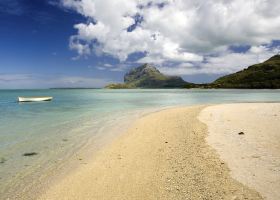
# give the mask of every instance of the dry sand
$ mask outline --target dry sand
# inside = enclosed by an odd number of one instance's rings
[[[246,104],[227,104],[211,106],[204,109],[201,113],[199,119],[208,125],[209,135],[206,140],[211,146],[215,148],[221,157],[221,159],[227,163],[231,171],[231,175],[237,180],[246,185],[258,191],[265,199],[272,200],[280,200],[280,103],[248,103]],[[239,135],[240,132],[244,132],[244,135]]]
[[[259,193],[232,178],[226,163],[220,160],[219,156],[213,148],[208,145],[205,139],[207,135],[207,127],[196,118],[204,106],[171,109],[162,111],[151,114],[140,119],[124,134],[107,146],[103,148],[93,160],[67,176],[52,187],[44,194],[39,199],[72,200],[79,200],[95,199],[102,200],[108,199],[127,200],[145,200],[166,199],[173,200],[180,199],[185,200],[190,199],[194,200],[199,199],[227,199],[231,200],[238,199],[262,199]]]

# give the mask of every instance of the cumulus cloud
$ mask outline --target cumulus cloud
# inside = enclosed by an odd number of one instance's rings
[[[276,54],[280,52],[280,48],[278,47],[271,48],[263,45],[259,46],[252,46],[249,50],[244,53],[238,53],[231,51],[226,51],[216,56],[205,56],[205,61],[197,63],[181,63],[175,66],[177,67],[171,66],[160,66],[159,68],[163,73],[171,75],[180,75],[203,74],[227,74],[235,72],[240,70],[251,65],[262,62],[266,60]]]
[[[198,0],[196,1],[188,0],[82,0],[78,1],[74,0],[62,0],[62,5],[67,8],[75,10],[86,18],[85,22],[74,25],[78,33],[70,38],[70,48],[76,50],[80,56],[95,54],[102,54],[112,56],[125,63],[130,55],[137,52],[141,52],[145,55],[137,61],[138,63],[149,62],[164,64],[171,61],[175,67],[173,71],[183,71],[184,66],[196,64],[197,68],[192,70],[195,72],[217,72],[217,69],[226,72],[232,71],[231,66],[236,70],[240,64],[247,64],[257,60],[254,55],[264,53],[258,48],[263,48],[265,44],[269,44],[274,40],[280,40],[280,4],[279,0],[207,0]],[[229,50],[230,46],[247,45],[252,47],[248,52],[236,53]],[[269,54],[274,53],[274,49],[265,49],[265,57]],[[227,60],[236,60],[238,57],[239,64]]]

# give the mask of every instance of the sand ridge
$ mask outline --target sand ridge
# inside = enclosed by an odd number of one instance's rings
[[[103,149],[92,162],[82,166],[76,171],[67,176],[45,192],[39,199],[57,199],[61,200],[66,199],[103,199],[119,199],[123,200],[152,199],[244,199],[262,199],[262,197],[255,191],[240,183],[231,177],[226,163],[220,160],[218,154],[206,143],[205,138],[207,134],[207,127],[197,119],[198,114],[206,106],[195,106],[182,108],[170,109],[154,113],[137,120],[133,126],[124,134],[118,138],[111,144]]]

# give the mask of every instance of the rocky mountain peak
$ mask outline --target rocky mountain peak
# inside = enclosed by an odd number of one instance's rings
[[[124,78],[124,82],[127,83],[133,81],[134,81],[143,77],[161,75],[160,71],[154,66],[150,64],[146,63],[136,68],[131,69],[128,73],[125,74]]]
[[[124,84],[129,87],[132,88],[180,88],[184,87],[187,83],[181,77],[175,76],[168,76],[161,73],[154,65],[146,63],[138,67],[132,69],[127,73],[125,74],[124,79]]]

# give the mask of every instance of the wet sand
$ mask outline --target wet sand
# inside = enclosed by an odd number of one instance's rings
[[[216,150],[207,143],[206,138],[208,133],[206,125],[198,120],[197,116],[206,106],[196,106],[164,110],[150,114],[138,120],[123,134],[98,152],[94,159],[80,167],[57,182],[42,195],[39,199],[76,199],[118,199],[122,200],[153,199],[220,199],[263,199],[258,192],[233,178],[226,162],[222,160]]]

